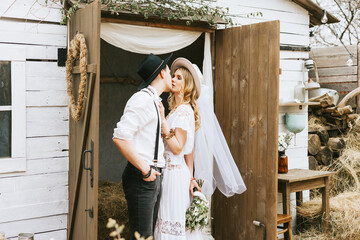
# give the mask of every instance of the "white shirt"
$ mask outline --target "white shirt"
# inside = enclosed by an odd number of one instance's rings
[[[136,151],[144,161],[153,166],[154,162],[155,140],[157,127],[158,117],[157,113],[158,109],[158,103],[162,100],[158,96],[156,90],[152,87],[148,86],[149,92],[139,91],[132,96],[128,101],[125,107],[124,112],[113,133],[113,138],[116,138],[126,140],[132,140],[135,146]],[[158,160],[157,167],[165,167],[164,152],[164,146],[161,137],[161,131],[159,131]],[[156,102],[156,108],[155,110],[154,100]],[[161,125],[161,117],[159,120]]]

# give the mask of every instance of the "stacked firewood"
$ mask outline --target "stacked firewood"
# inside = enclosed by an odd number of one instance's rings
[[[326,94],[316,98],[310,99],[308,100],[319,104],[315,105],[310,105],[309,110],[309,127],[308,144],[309,164],[309,168],[314,170],[319,168],[323,165],[328,166],[333,162],[333,158],[338,157],[340,152],[345,146],[345,142],[342,137],[348,127],[359,115],[353,112],[353,108],[349,105],[342,107],[335,106],[333,97]],[[317,121],[311,121],[311,118],[315,118]]]

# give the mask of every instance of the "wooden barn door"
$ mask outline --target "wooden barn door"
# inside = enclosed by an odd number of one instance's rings
[[[100,47],[100,2],[96,1],[91,4],[83,8],[76,11],[71,17],[69,28],[69,38],[71,41],[77,32],[82,33],[85,37],[88,53],[88,76],[85,95],[84,107],[81,119],[76,123],[70,116],[69,159],[69,207],[68,230],[68,239],[75,240],[97,240],[97,215],[98,205],[97,201],[98,177],[98,151],[99,129],[99,86]],[[79,82],[79,71],[75,70],[73,75],[74,81],[74,92],[77,93]]]
[[[214,217],[213,232],[215,239],[254,240],[263,240],[263,229],[252,224],[254,220],[264,223],[266,227],[266,240],[276,240],[277,188],[277,155],[278,121],[279,75],[279,54],[280,48],[279,37],[280,33],[278,21],[273,21],[216,31],[216,56],[215,111],[237,165],[244,179],[247,189],[245,193],[227,199],[217,191],[214,195],[213,202],[213,213]]]

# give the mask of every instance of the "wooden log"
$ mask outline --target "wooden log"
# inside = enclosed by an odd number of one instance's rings
[[[330,106],[334,104],[334,98],[327,93],[326,93],[322,95],[317,97],[312,98],[307,101],[312,102],[319,102],[321,107],[325,107]]]
[[[349,122],[356,120],[359,116],[360,115],[353,113],[355,114],[350,114],[346,117],[348,117],[347,120]]]
[[[328,113],[336,112],[337,111],[337,107],[335,106],[333,107],[329,107],[324,109],[323,112]]]
[[[328,146],[322,146],[320,149],[319,153],[315,156],[316,160],[323,165],[324,165],[328,166],[332,161],[333,155],[332,157],[332,152]]]
[[[319,165],[315,157],[313,156],[308,156],[309,165],[309,169],[312,170],[317,170],[317,168]]]
[[[316,109],[318,110],[314,111],[315,115],[319,116],[323,114],[324,110],[324,108],[319,108],[321,109]]]
[[[308,137],[308,153],[312,155],[317,155],[320,150],[321,146],[321,142],[319,136],[316,134],[309,134]]]
[[[336,137],[332,138],[329,138],[328,145],[331,150],[335,152],[337,152],[341,150],[345,147],[345,142],[342,138]]]
[[[351,106],[349,105],[347,105],[347,106],[339,108],[338,106],[337,110],[331,113],[331,116],[341,116],[347,114],[353,113],[353,110]]]
[[[326,144],[328,142],[329,138],[328,132],[327,132],[326,128],[322,127],[323,128],[318,129],[317,134],[319,136],[321,143]]]

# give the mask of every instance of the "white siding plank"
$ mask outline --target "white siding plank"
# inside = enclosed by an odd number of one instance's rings
[[[34,122],[49,121],[68,121],[69,119],[69,109],[66,107],[43,107],[39,108],[33,107],[27,109],[27,115],[28,121]]]
[[[283,71],[303,71],[304,65],[304,61],[302,60],[280,60],[280,69],[281,67]]]
[[[256,19],[269,21],[274,20],[280,20],[284,22],[295,23],[299,23],[308,24],[309,22],[309,16],[308,12],[304,12],[292,13],[283,11],[273,10],[255,8],[238,5],[234,5],[229,8],[229,14],[233,16],[239,16],[243,17],[246,16],[251,13],[257,12],[261,12],[262,14],[262,18],[261,16],[252,18]]]
[[[290,81],[295,82],[302,81],[302,78],[303,80],[306,73],[307,75],[307,72],[304,73],[300,71],[282,71],[282,73],[279,77],[281,82],[286,81]]]
[[[21,232],[31,232],[35,233],[35,239],[37,239],[36,234],[51,231],[58,230],[62,230],[66,229],[67,225],[67,215],[59,215],[57,216],[53,216],[41,218],[25,220],[21,221],[6,223],[1,223],[0,225],[0,229],[6,229],[6,236],[11,237],[15,237]]]
[[[27,137],[53,136],[63,136],[69,134],[69,124],[68,117],[69,109],[66,107],[44,107],[38,108],[35,107],[27,109],[27,119],[28,117],[27,126]]]
[[[10,208],[6,208],[0,209],[0,223],[10,222],[24,220],[28,219],[45,217],[54,215],[67,214],[68,212],[68,200],[62,200],[64,201],[59,201],[43,203],[31,205],[22,206]]]
[[[55,77],[35,76],[27,76],[26,78],[26,82],[27,90],[66,90],[66,81],[65,76],[63,77]]]
[[[27,107],[34,107],[47,106],[45,107],[53,106],[58,107],[63,106],[67,106],[68,104],[67,92],[65,91],[27,91],[26,96]]]
[[[24,206],[24,204],[32,205],[33,204],[42,204],[40,203],[59,201],[68,199],[68,186],[62,186],[54,188],[45,189],[47,188],[42,189],[38,189],[26,191],[26,190],[20,192],[4,193],[0,194],[0,209],[5,209],[20,206]],[[0,225],[0,229],[2,229],[1,224]]]
[[[218,0],[215,5],[221,6],[228,7],[230,8],[235,5],[240,6],[244,6],[251,7],[259,10],[260,11],[263,9],[275,10],[287,12],[300,13],[306,13],[307,11],[303,8],[301,7],[297,4],[287,0],[274,0],[270,1],[266,0],[251,0],[253,1],[245,0]]]
[[[280,50],[280,59],[285,60],[293,59],[294,60],[305,59],[309,58],[309,52],[292,51],[286,51],[282,50],[281,52]]]
[[[295,45],[304,46],[309,46],[310,42],[310,40],[309,36],[298,35],[294,34],[281,33],[280,36],[280,43],[283,44]]]
[[[59,78],[63,78],[64,83],[65,81],[65,75],[66,77],[65,67],[58,67],[56,62],[38,62],[36,61],[32,62],[27,61],[29,62],[26,62],[26,77],[42,77]]]
[[[26,53],[23,51],[21,50],[23,49],[22,47],[18,45],[14,46],[10,46],[7,44],[0,44],[0,61],[10,61],[8,60],[15,61],[25,61],[26,57]]]
[[[37,175],[25,176],[14,178],[15,177],[3,178],[0,181],[1,184],[0,189],[0,193],[16,192],[27,191],[35,189],[50,188],[58,187],[63,186],[68,186],[68,172],[60,172],[62,173],[45,174]],[[13,186],[13,189],[7,189],[7,185]]]
[[[32,23],[20,21],[6,20],[0,20],[0,42],[7,43],[15,43],[32,44],[39,45],[58,46],[65,47],[67,43],[66,34],[66,26],[62,26],[54,24],[50,24]]]
[[[0,174],[0,183],[2,178],[14,177],[18,177],[31,175],[40,174],[49,174],[59,172],[68,172],[69,168],[69,161],[68,157],[60,157],[58,158],[37,159],[31,160],[27,160],[27,167],[26,172],[16,173],[12,173]]]
[[[45,158],[59,157],[63,157],[68,156],[68,136],[57,136],[55,137],[49,137],[31,138],[27,138],[27,155],[28,159]]]
[[[17,44],[11,44],[1,43],[0,45],[1,57],[0,59],[9,59],[22,60],[29,59],[50,60],[57,60],[57,49],[60,47],[50,46],[39,46],[35,45]],[[17,51],[12,51],[15,50]]]
[[[56,22],[60,22],[61,17],[60,6],[49,1],[48,5],[45,4],[45,0],[1,0],[0,9],[0,16],[4,18],[13,18],[31,20],[39,21]]]
[[[27,137],[32,137],[61,136],[68,135],[69,133],[69,122],[67,121],[58,121],[46,122],[48,121],[34,122],[28,121],[27,124]]]

